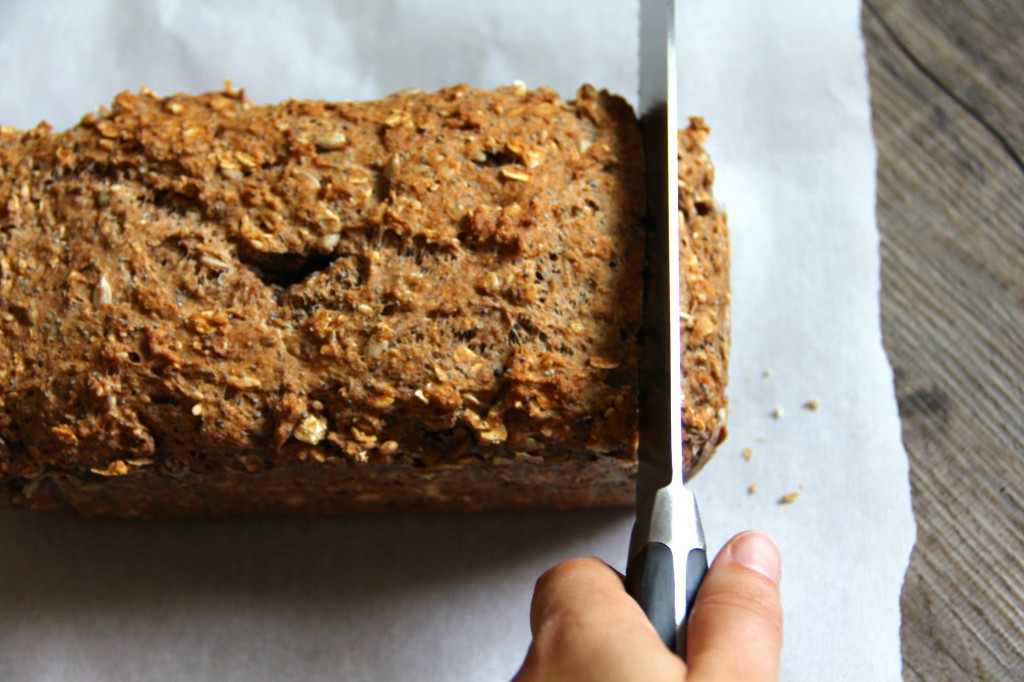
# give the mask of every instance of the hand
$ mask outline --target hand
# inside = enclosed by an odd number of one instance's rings
[[[765,682],[777,680],[782,636],[782,615],[779,590],[781,563],[778,547],[767,535],[755,531],[738,534],[718,553],[698,593],[688,624],[687,664],[664,646],[638,604],[625,592],[621,575],[595,558],[568,560],[547,571],[537,582],[530,615],[533,640],[524,663],[515,679],[519,682],[538,680],[610,681],[619,680],[667,680],[697,682]]]

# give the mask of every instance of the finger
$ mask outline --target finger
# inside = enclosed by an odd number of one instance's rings
[[[779,551],[773,540],[763,533],[747,532],[734,537],[721,551],[708,572],[697,596],[689,623],[687,646],[691,679],[695,682],[722,682],[736,680],[755,682],[768,682],[777,680],[782,637],[782,615],[779,587],[781,560]]]
[[[516,680],[682,680],[685,676],[685,667],[680,659],[666,649],[640,607],[625,591],[621,576],[600,560],[589,558],[565,561],[546,572],[537,582],[531,609],[532,644]]]

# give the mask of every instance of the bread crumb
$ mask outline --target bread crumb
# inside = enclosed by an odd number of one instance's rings
[[[753,453],[752,447],[745,447],[742,452],[741,455],[745,461],[751,461]]]
[[[777,405],[772,413],[772,417],[777,420],[780,420],[784,415],[784,410],[781,405]]]
[[[792,491],[787,493],[780,498],[779,503],[781,505],[786,505],[794,503],[800,495],[800,491]]]
[[[770,378],[774,373],[774,369],[769,367],[763,371],[762,376],[764,378]]]
[[[747,492],[749,495],[753,495],[757,493],[758,489],[758,484],[756,483],[752,483],[747,487]]]
[[[810,411],[816,411],[820,408],[821,404],[819,398],[813,398],[803,403],[803,408]]]
[[[763,444],[768,442],[767,438],[763,436],[760,436],[755,439],[757,443]]]

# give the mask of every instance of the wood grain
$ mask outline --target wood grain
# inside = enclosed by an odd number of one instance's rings
[[[879,165],[877,209],[882,249],[882,324],[886,348],[894,369],[905,444],[908,452],[918,538],[902,595],[904,680],[1024,680],[1024,363],[1024,100],[1024,4],[1016,0],[938,2],[923,0],[864,0],[862,18],[867,47]]]

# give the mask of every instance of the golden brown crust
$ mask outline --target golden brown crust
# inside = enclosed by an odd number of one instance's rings
[[[590,506],[631,503],[635,471],[636,341],[642,261],[642,162],[636,121],[626,102],[585,85],[568,104],[549,91],[511,87],[487,92],[459,86],[432,93],[404,93],[367,103],[290,102],[256,107],[237,91],[160,99],[147,92],[119,95],[111,108],[65,132],[0,130],[0,506],[52,509],[87,516],[196,516]],[[724,433],[728,250],[724,219],[710,201],[711,166],[700,146],[705,129],[691,124],[680,155],[687,267],[687,463],[695,472]]]

